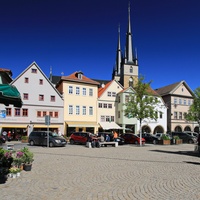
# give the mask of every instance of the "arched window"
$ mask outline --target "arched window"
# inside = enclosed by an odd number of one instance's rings
[[[130,69],[130,73],[133,73],[133,67],[131,65]]]

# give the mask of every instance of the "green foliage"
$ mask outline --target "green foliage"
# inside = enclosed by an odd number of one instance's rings
[[[25,147],[20,151],[23,152],[23,156],[22,157],[23,163],[28,164],[30,164],[35,160],[33,159],[34,155],[27,147]]]
[[[170,140],[170,138],[166,135],[164,134],[161,136],[161,140]]]
[[[124,111],[125,112],[125,116],[129,118],[137,118],[140,122],[141,123],[143,119],[148,118],[152,119],[157,120],[158,116],[158,110],[156,110],[156,106],[158,105],[158,99],[149,92],[150,86],[150,82],[148,83],[143,83],[144,79],[143,77],[140,77],[136,86],[137,87],[134,87],[135,92],[134,94],[130,96],[130,101],[129,101],[124,104],[126,107]]]
[[[176,140],[180,139],[179,136],[173,136],[173,139],[177,139]]]
[[[194,91],[194,98],[193,103],[190,107],[187,114],[185,116],[186,120],[189,121],[194,121],[198,123],[200,126],[200,87],[199,87],[195,90]]]

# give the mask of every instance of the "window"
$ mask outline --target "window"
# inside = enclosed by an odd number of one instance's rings
[[[102,103],[97,104],[99,105],[99,108],[102,108]]]
[[[118,118],[120,118],[120,111],[118,111]]]
[[[110,122],[110,116],[106,116],[106,122]]]
[[[69,94],[73,94],[73,87],[71,86],[69,86],[68,94],[69,92]]]
[[[164,118],[162,116],[162,112],[160,112],[160,119]]]
[[[174,119],[177,119],[177,112],[174,112]]]
[[[39,101],[44,101],[44,95],[39,94]]]
[[[29,78],[27,77],[25,77],[24,81],[25,83],[29,83]]]
[[[111,116],[111,121],[114,122],[114,116]]]
[[[82,79],[82,73],[78,73],[78,79]]]
[[[28,93],[23,93],[23,100],[28,100]]]
[[[76,106],[76,115],[79,115],[80,113],[80,106]]]
[[[45,111],[43,111],[43,116],[46,116],[47,114],[47,112]]]
[[[39,79],[39,84],[42,85],[43,85],[43,79]]]
[[[112,97],[116,97],[116,92],[112,92]]]
[[[37,73],[37,69],[33,68],[31,70],[32,73]]]
[[[86,88],[83,88],[82,90],[83,96],[86,96]]]
[[[101,120],[100,118],[101,122],[105,122],[105,116],[101,116]]]
[[[89,109],[89,115],[93,115],[93,107],[90,106]]]
[[[125,95],[125,103],[129,102],[129,95]]]
[[[50,101],[53,102],[55,102],[55,96],[53,95],[50,96]]]
[[[108,108],[112,108],[112,104],[108,104]]]
[[[191,104],[191,100],[189,98],[188,103],[189,107]]]
[[[41,112],[42,111],[37,111],[37,117],[42,117]]]
[[[107,92],[107,96],[110,97],[111,97],[111,92]]]
[[[69,112],[68,110],[70,116],[71,115],[73,114],[73,106],[71,105],[69,105]]]
[[[53,117],[53,112],[51,110],[49,113],[50,118],[51,117]]]
[[[15,116],[20,116],[20,109],[19,108],[15,108]]]
[[[182,119],[182,112],[179,112],[179,119]]]
[[[133,73],[133,67],[131,65],[130,69],[130,73]]]
[[[107,104],[104,103],[103,106],[105,108],[107,108]]]
[[[184,105],[186,105],[186,99],[184,99]]]
[[[11,108],[6,108],[6,116],[11,116],[12,112],[11,114]]]
[[[183,115],[184,118],[184,120],[187,114],[185,111]]]
[[[177,104],[177,100],[178,99],[174,98],[174,104]]]
[[[76,87],[76,95],[80,95],[80,88],[78,87]]]
[[[83,106],[82,109],[82,115],[86,115],[86,106]]]
[[[28,116],[28,109],[22,109],[22,116]]]
[[[58,112],[56,110],[54,113],[54,117],[57,118],[58,118]]]
[[[89,90],[89,96],[93,96],[93,89],[91,87]]]
[[[182,99],[179,99],[179,103],[181,106],[182,102]]]

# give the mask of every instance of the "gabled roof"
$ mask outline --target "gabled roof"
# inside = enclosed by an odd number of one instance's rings
[[[91,79],[87,77],[82,74],[82,78],[80,78],[76,75],[81,72],[78,72],[77,71],[68,76],[62,76],[61,79],[58,84],[63,81],[69,81],[83,83],[95,85],[99,85],[100,83]]]
[[[163,96],[170,94],[174,94],[173,93],[181,84],[185,85],[185,86],[192,95],[193,95],[193,92],[190,88],[185,81],[182,81],[178,82],[162,87],[154,90],[160,95]]]
[[[40,67],[39,67],[35,61],[33,62],[19,75],[10,83],[11,85],[15,82],[25,73],[34,65],[36,66],[36,67],[40,72],[43,76],[48,82],[51,86],[62,99],[62,96],[59,92],[54,86],[53,84],[47,77],[43,72]]]
[[[127,92],[128,90],[132,90],[133,93],[134,91],[135,90],[131,87],[126,87],[128,88],[125,88],[118,93],[118,94]]]
[[[101,96],[109,87],[113,82],[116,82],[122,89],[123,87],[119,82],[115,80],[112,80],[106,84],[105,85],[105,86],[98,89],[98,98],[101,97]]]

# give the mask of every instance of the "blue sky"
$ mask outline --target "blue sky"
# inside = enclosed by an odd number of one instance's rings
[[[79,70],[83,71],[84,75],[90,78],[111,80],[112,71],[115,61],[119,22],[121,27],[121,44],[122,50],[124,49],[128,18],[128,0],[38,0],[0,0],[0,67],[11,69],[13,73],[13,78],[17,77],[22,71],[34,61],[37,63],[48,77],[52,66],[53,75],[61,75],[62,72],[67,75]],[[200,0],[130,0],[131,6],[131,20],[133,39],[133,44],[138,50],[139,73],[145,76],[146,81],[152,80],[152,86],[154,89],[183,80],[185,80],[192,90],[200,86],[199,82],[200,72],[199,68],[200,64]]]

